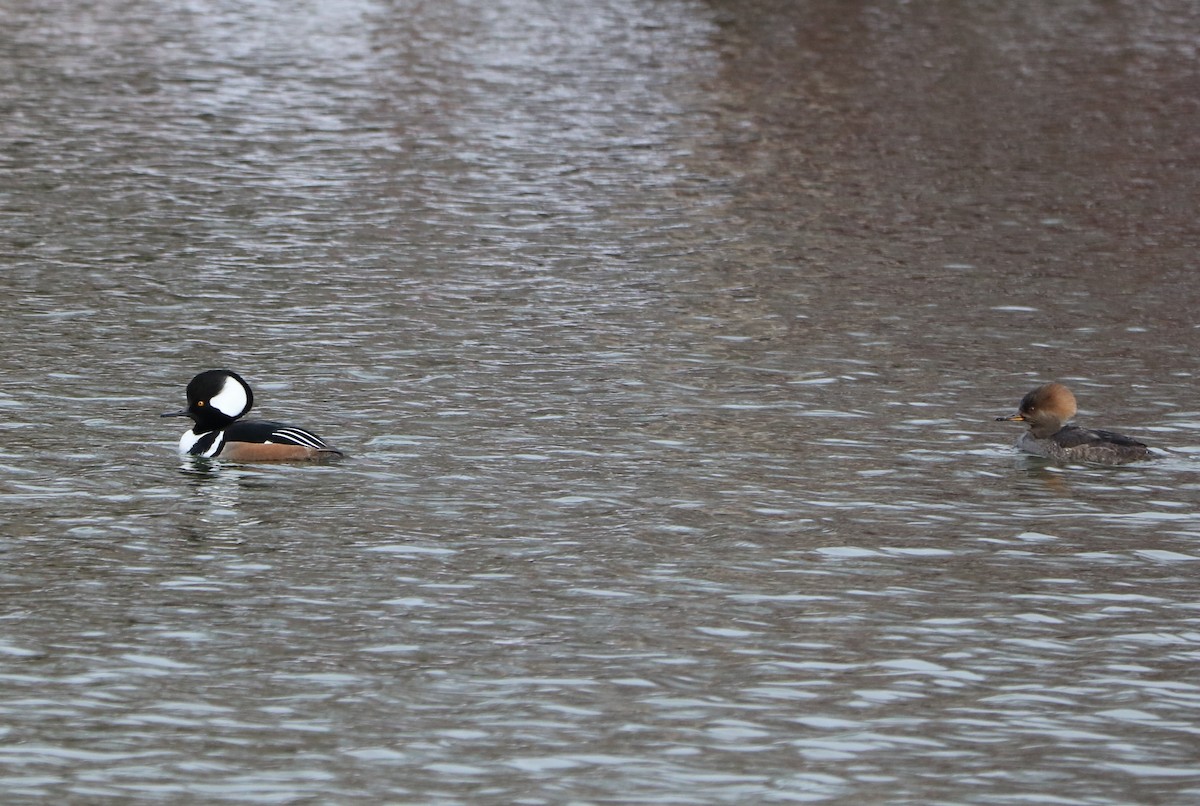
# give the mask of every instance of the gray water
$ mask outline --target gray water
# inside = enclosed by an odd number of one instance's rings
[[[1200,801],[1200,517],[1196,201],[1200,180],[1200,12],[1189,2],[911,4],[692,0],[185,2],[15,0],[0,7],[0,786],[6,803],[750,804],[755,803],[1173,804]],[[325,466],[196,464],[175,455],[184,384],[209,367],[235,368],[256,388],[256,414],[308,426],[351,455]],[[1161,449],[1157,462],[1125,468],[1054,467],[1015,452],[1016,425],[998,422],[1034,384],[1053,378],[1073,386],[1085,422],[1125,431]]]

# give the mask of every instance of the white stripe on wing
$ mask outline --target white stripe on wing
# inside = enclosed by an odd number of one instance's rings
[[[318,450],[328,449],[327,444],[314,434],[299,428],[293,427],[286,427],[273,431],[272,436],[284,441]]]

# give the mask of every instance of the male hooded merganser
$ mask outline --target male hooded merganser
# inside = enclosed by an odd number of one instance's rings
[[[1052,382],[1038,387],[1025,395],[1020,404],[1018,413],[1007,417],[997,417],[997,421],[1029,422],[1030,429],[1017,440],[1017,447],[1027,452],[1063,462],[1085,462],[1116,465],[1152,458],[1148,446],[1127,436],[1109,431],[1089,429],[1066,424],[1076,413],[1076,401],[1071,391],[1063,384]]]
[[[188,407],[180,411],[164,413],[163,417],[190,417],[196,424],[180,438],[179,449],[181,454],[210,458],[218,457],[236,462],[315,460],[342,457],[342,453],[326,444],[320,437],[304,429],[268,421],[245,421],[239,420],[252,409],[254,395],[246,381],[234,372],[226,370],[209,370],[196,375],[187,386]]]

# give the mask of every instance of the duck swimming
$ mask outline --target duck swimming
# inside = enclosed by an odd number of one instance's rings
[[[1110,431],[1089,429],[1066,423],[1077,413],[1076,401],[1072,392],[1062,383],[1052,382],[1037,387],[1023,397],[1017,413],[1007,417],[997,417],[997,421],[1028,422],[1029,430],[1021,435],[1017,442],[1017,447],[1027,452],[1065,463],[1090,463],[1116,465],[1149,459],[1152,455],[1147,445],[1127,436]]]
[[[272,421],[242,420],[253,406],[254,396],[249,384],[237,373],[227,370],[209,370],[196,375],[186,387],[188,407],[179,411],[164,413],[162,417],[187,417],[194,421],[192,429],[184,433],[179,442],[180,454],[209,458],[219,458],[237,462],[252,462],[318,460],[342,457],[342,452],[330,446],[316,434],[305,429]]]

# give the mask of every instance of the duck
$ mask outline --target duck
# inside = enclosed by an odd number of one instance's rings
[[[1136,439],[1111,431],[1086,428],[1068,423],[1077,413],[1076,398],[1067,386],[1058,382],[1050,382],[1037,387],[1023,396],[1016,414],[996,418],[997,421],[1026,422],[1030,428],[1018,438],[1016,446],[1023,451],[1063,463],[1089,463],[1107,465],[1120,465],[1153,458],[1149,447]]]
[[[212,459],[217,458],[239,463],[324,460],[344,457],[343,452],[332,447],[312,431],[280,422],[241,419],[253,408],[254,396],[250,386],[238,373],[225,369],[215,369],[198,373],[186,386],[187,407],[181,410],[163,413],[161,417],[187,417],[193,420],[193,427],[181,436],[178,451],[183,455]]]

